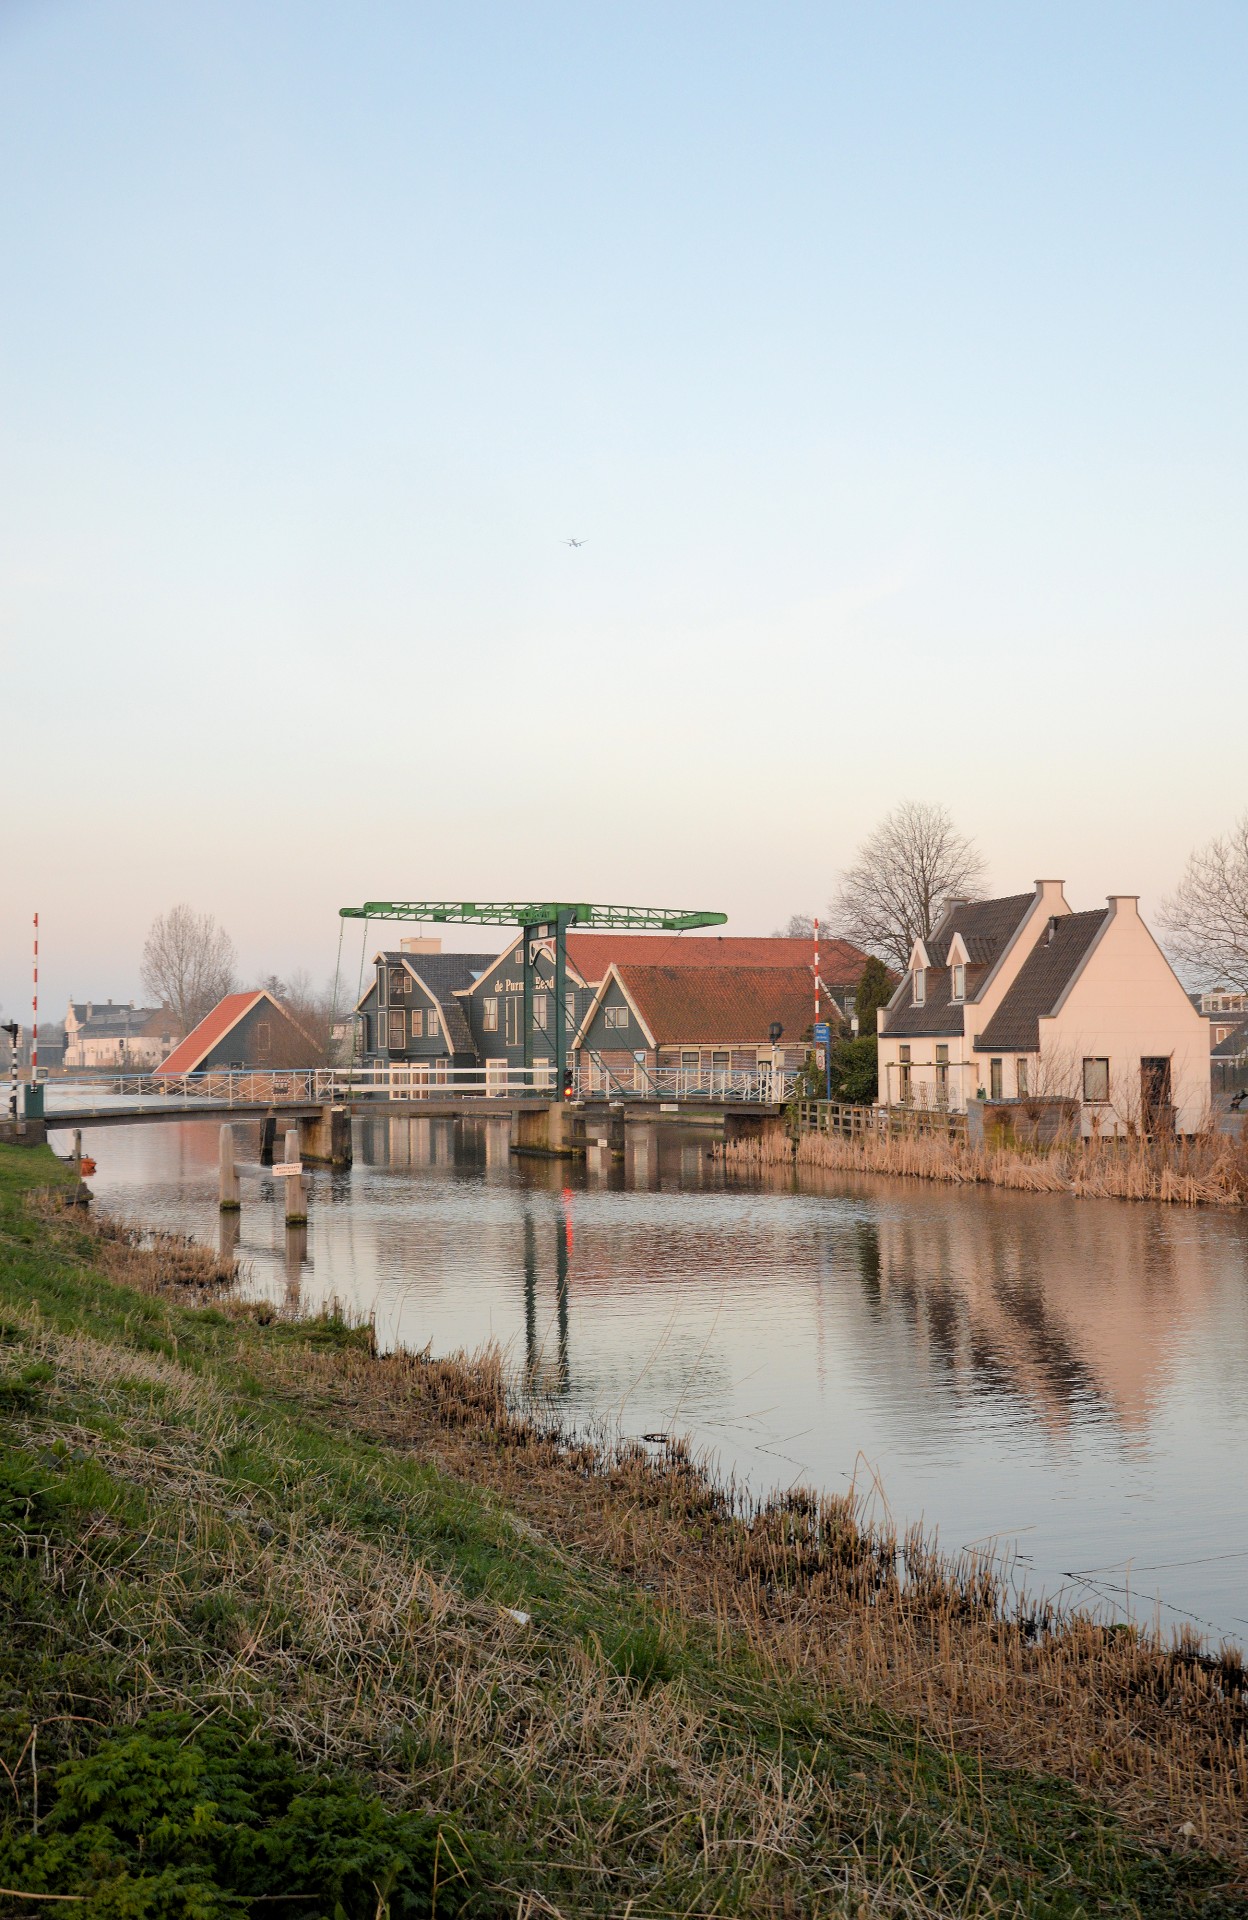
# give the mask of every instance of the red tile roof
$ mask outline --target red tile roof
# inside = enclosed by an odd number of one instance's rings
[[[672,966],[617,965],[615,969],[629,999],[657,1045],[692,1044],[757,1046],[767,1044],[770,1023],[780,1021],[786,1044],[800,1040],[814,1020],[813,983],[808,967]],[[838,1020],[836,1009],[823,1002],[823,1016]]]
[[[624,934],[568,931],[567,955],[583,979],[592,984],[600,982],[612,961],[622,967],[638,964],[674,968],[810,968],[813,964],[813,943],[810,939],[789,937],[713,936],[674,933]],[[829,987],[857,985],[868,957],[847,941],[820,937],[820,975]]]
[[[155,1070],[156,1074],[182,1074],[194,1072],[204,1058],[259,1000],[273,998],[261,989],[226,995]]]

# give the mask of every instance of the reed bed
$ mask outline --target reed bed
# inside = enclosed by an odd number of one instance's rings
[[[1243,1206],[1248,1199],[1248,1142],[1212,1131],[1160,1143],[1145,1138],[1066,1140],[1046,1149],[973,1145],[914,1133],[845,1135],[805,1132],[795,1137],[783,1121],[769,1123],[759,1137],[724,1143],[715,1150],[729,1170],[746,1173],[782,1165],[898,1175],[959,1184],[985,1184],[1022,1191],[1060,1193],[1081,1197],[1150,1200],[1178,1206]]]

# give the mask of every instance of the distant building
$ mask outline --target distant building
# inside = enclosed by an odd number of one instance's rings
[[[171,1009],[164,1007],[136,1007],[134,1003],[94,1002],[76,1003],[71,998],[64,1025],[64,1066],[84,1070],[145,1071],[158,1064],[178,1038],[178,1026]]]
[[[227,994],[154,1070],[159,1075],[180,1075],[217,1071],[290,1068],[314,1064],[314,1042],[272,994],[263,989]]]
[[[357,1057],[367,1064],[478,1065],[478,1050],[460,996],[469,990],[490,964],[493,954],[443,953],[437,940],[405,940],[398,950],[382,950],[373,956],[374,977],[357,1004]]]
[[[1211,1051],[1216,1049],[1248,1020],[1248,991],[1220,987],[1215,989],[1189,994],[1189,998],[1209,1023]]]
[[[880,1098],[885,1104],[965,1109],[974,1101],[1065,1099],[1073,1104],[1085,1133],[1113,1133],[1172,1124],[1186,1134],[1203,1125],[1210,1105],[1209,1023],[1189,999],[1139,914],[1135,896],[1111,896],[1105,908],[1072,913],[1060,881],[1038,881],[1032,893],[978,902],[954,902],[928,941],[916,940],[910,963],[887,1007],[878,1012]]]
[[[813,985],[809,967],[750,967],[734,965],[669,967],[624,962],[609,965],[573,1040],[592,1087],[644,1090],[647,1075],[658,1069],[677,1069],[687,1090],[724,1093],[735,1075],[752,1074],[773,1063],[772,1026],[779,1025],[778,1063],[800,1069],[810,1051],[813,1021]]]

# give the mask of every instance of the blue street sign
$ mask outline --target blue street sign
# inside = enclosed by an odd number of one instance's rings
[[[813,1035],[815,1043],[825,1045],[829,1042],[830,1036],[829,1023],[819,1022],[814,1024]]]

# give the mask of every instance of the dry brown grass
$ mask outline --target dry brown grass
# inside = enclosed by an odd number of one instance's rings
[[[518,1917],[624,1910],[595,1888],[656,1885],[695,1837],[698,1875],[753,1876],[728,1906],[687,1900],[672,1911],[760,1913],[1017,1914],[990,1884],[953,1897],[931,1873],[918,1744],[1075,1781],[1164,1851],[1201,1843],[1242,1874],[1248,1867],[1248,1709],[1241,1660],[1018,1604],[982,1557],[946,1558],[916,1531],[900,1542],[847,1499],[801,1491],[756,1504],[714,1481],[680,1444],[654,1450],[573,1436],[518,1406],[501,1356],[377,1355],[364,1340],[309,1342],[276,1336],[270,1309],[240,1304],[215,1286],[211,1303],[235,1321],[248,1363],[262,1366],[267,1390],[320,1427],[382,1444],[355,1491],[392,1501],[386,1458],[431,1461],[529,1548],[555,1557],[573,1594],[609,1567],[648,1593],[671,1646],[699,1634],[729,1660],[745,1644],[761,1677],[755,1716],[796,1686],[844,1704],[844,1740],[852,1743],[882,1706],[904,1730],[881,1762],[879,1740],[848,1779],[758,1747],[741,1713],[741,1687],[713,1713],[679,1683],[638,1688],[593,1636],[545,1641],[420,1556],[397,1530],[367,1538],[334,1515],[338,1493],[266,1427],[267,1467],[282,1489],[252,1492],[238,1453],[256,1441],[255,1423],[207,1367],[44,1324],[33,1307],[24,1317],[29,1338],[56,1368],[58,1396],[101,1395],[117,1431],[81,1430],[81,1444],[118,1485],[136,1488],[161,1520],[138,1551],[107,1514],[82,1538],[46,1550],[58,1591],[97,1596],[74,1627],[118,1667],[127,1712],[192,1704],[198,1713],[255,1710],[306,1759],[366,1768],[394,1801],[409,1800],[416,1756],[428,1755],[421,1802],[475,1807],[513,1848],[528,1844],[586,1887],[552,1905],[521,1878],[508,1883]],[[87,1229],[90,1265],[160,1300],[204,1300],[203,1268],[182,1243],[97,1221]],[[971,1770],[956,1787],[958,1843],[987,1829],[987,1801]],[[812,1831],[848,1833],[826,1883],[804,1881]],[[879,1839],[881,1763],[902,1825]],[[212,1608],[205,1614],[204,1566],[212,1567]]]
[[[1243,1205],[1248,1199],[1248,1142],[1212,1131],[1160,1143],[1142,1137],[1064,1141],[1045,1151],[1002,1146],[974,1146],[924,1135],[844,1135],[804,1132],[795,1141],[783,1122],[774,1122],[757,1138],[727,1143],[716,1151],[730,1170],[743,1173],[781,1165],[908,1176],[957,1184],[985,1184],[1025,1191],[1063,1193],[1079,1197],[1151,1200],[1174,1205]]]

